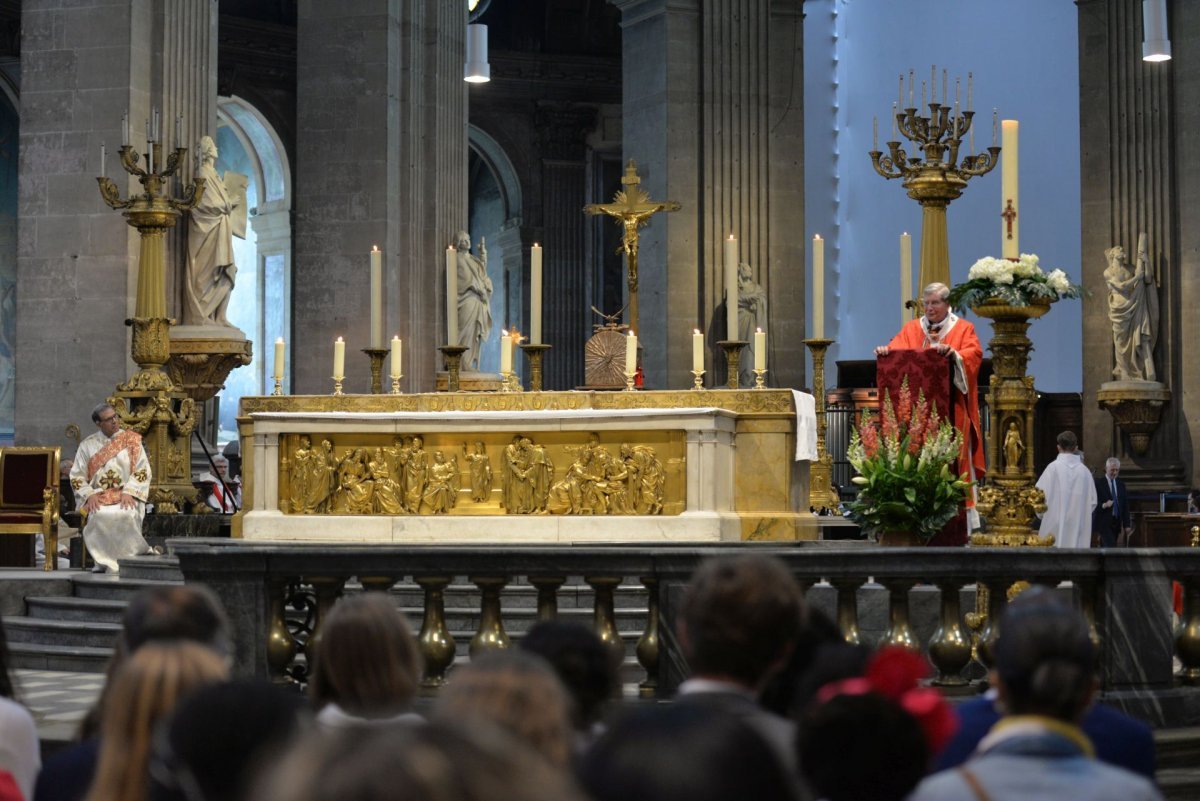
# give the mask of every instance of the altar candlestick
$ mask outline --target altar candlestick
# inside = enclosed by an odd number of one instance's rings
[[[457,255],[455,247],[452,245],[447,247],[446,254],[446,287],[447,343],[452,346],[459,345],[457,300],[458,296],[457,277]]]
[[[535,242],[531,249],[531,282],[530,305],[530,345],[542,345],[542,303],[543,281],[543,248]]]
[[[632,374],[636,372],[637,360],[637,335],[630,331],[626,339],[625,368],[626,375]]]
[[[1018,166],[1018,141],[1019,123],[1015,120],[1002,120],[1003,137],[1002,144],[1002,192],[1001,207],[1006,216],[1001,218],[1002,232],[1002,257],[1007,258],[1019,258],[1019,226],[1020,220],[1019,207]],[[1015,214],[1008,214],[1009,202]]]
[[[766,334],[761,328],[757,328],[754,337],[754,370],[765,370],[767,361]]]
[[[336,380],[341,380],[344,376],[345,343],[342,337],[339,336],[334,343],[334,353],[333,376]]]
[[[382,348],[383,339],[382,300],[383,302],[381,253],[377,246],[373,246],[370,257],[370,346],[373,350]]]
[[[502,330],[502,335],[500,341],[500,372],[505,375],[512,372],[512,356],[513,352],[512,343],[512,338],[507,330]]]
[[[397,336],[393,336],[390,345],[390,367],[391,365],[390,378],[397,379],[402,376],[402,340]]]
[[[692,340],[692,372],[703,372],[704,368],[703,338],[699,329],[694,329]]]
[[[285,369],[285,352],[286,346],[283,337],[278,337],[274,344],[274,380],[279,381],[283,380]]]
[[[912,260],[912,237],[905,231],[900,238],[901,321],[902,325],[908,321],[911,316],[905,302],[913,299]]]
[[[738,241],[732,233],[724,243],[724,266],[725,288],[727,311],[727,324],[726,339],[730,341],[738,340]]]
[[[813,241],[813,283],[812,290],[813,322],[812,331],[813,338],[820,339],[824,338],[824,241],[819,235],[815,235]]]

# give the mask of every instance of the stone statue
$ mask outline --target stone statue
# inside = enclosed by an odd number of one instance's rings
[[[754,364],[754,334],[757,328],[767,329],[767,297],[764,288],[754,280],[753,273],[749,264],[741,262],[738,269],[739,292],[738,299],[738,339],[748,343],[739,363],[739,385],[744,386],[753,386],[754,378],[752,369]]]
[[[489,336],[492,325],[490,302],[493,291],[492,283],[487,274],[487,254],[484,238],[480,240],[478,257],[472,254],[470,237],[464,230],[456,233],[458,304],[458,325],[459,345],[467,348],[462,358],[463,369],[479,371],[480,367],[480,358],[483,343]]]
[[[1147,266],[1146,237],[1144,233],[1139,235],[1138,249],[1133,268],[1128,265],[1124,249],[1119,245],[1104,251],[1108,264],[1104,274],[1108,289],[1109,318],[1112,324],[1115,356],[1114,378],[1119,381],[1156,381],[1153,353],[1156,344],[1158,324],[1158,305],[1157,288]]]
[[[224,182],[215,169],[218,152],[212,137],[203,136],[199,145],[200,166],[197,175],[205,179],[203,194],[190,213],[187,249],[187,272],[185,286],[184,323],[188,325],[215,325],[233,327],[225,316],[237,269],[233,253],[231,216],[241,201],[231,198]]]
[[[1021,473],[1021,460],[1025,447],[1021,439],[1017,422],[1010,421],[1003,444],[1006,466],[1005,473]]]

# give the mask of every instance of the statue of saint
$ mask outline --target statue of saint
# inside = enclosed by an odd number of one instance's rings
[[[739,385],[744,386],[753,386],[754,380],[752,368],[754,364],[754,334],[758,328],[767,329],[767,298],[765,290],[754,279],[750,265],[744,262],[739,264],[738,273],[739,288],[738,293],[738,339],[748,343],[739,365]]]
[[[1021,439],[1017,422],[1010,421],[1004,440],[1003,446],[1006,464],[1005,473],[1015,474],[1021,472],[1021,457],[1026,448]]]
[[[205,179],[203,194],[190,213],[187,248],[187,272],[185,286],[184,323],[188,325],[215,325],[232,327],[225,314],[237,271],[232,244],[233,229],[230,217],[240,205],[240,200],[231,197],[224,182],[215,169],[218,152],[212,137],[203,136],[199,145],[200,166],[197,175]]]
[[[491,496],[493,481],[493,475],[489,457],[483,441],[475,441],[473,450],[469,450],[466,442],[462,444],[463,453],[468,465],[471,483],[471,501],[476,502],[487,502]]]
[[[470,252],[471,244],[469,235],[464,230],[456,233],[458,305],[458,323],[459,345],[467,348],[462,358],[463,369],[479,371],[482,346],[489,335],[492,327],[490,301],[493,291],[493,285],[487,273],[487,255],[485,241],[481,238],[478,258]]]
[[[1104,251],[1108,264],[1104,274],[1108,289],[1109,316],[1112,325],[1115,356],[1114,378],[1119,381],[1156,381],[1153,353],[1156,344],[1158,324],[1158,299],[1153,277],[1147,269],[1146,236],[1143,232],[1139,237],[1138,249],[1133,270],[1127,263],[1124,249],[1119,245]]]

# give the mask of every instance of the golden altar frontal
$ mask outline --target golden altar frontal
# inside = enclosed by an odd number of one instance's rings
[[[504,543],[691,542],[816,539],[817,519],[807,512],[808,463],[795,461],[797,420],[790,390],[713,390],[707,391],[455,393],[395,395],[267,396],[242,398],[239,414],[245,506],[233,519],[234,536],[250,539],[359,542]]]

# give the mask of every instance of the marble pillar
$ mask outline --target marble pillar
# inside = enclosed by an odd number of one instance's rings
[[[1083,284],[1091,294],[1083,299],[1083,445],[1097,466],[1110,454],[1123,458],[1123,476],[1132,486],[1159,489],[1186,487],[1200,444],[1200,418],[1187,408],[1200,390],[1200,373],[1194,354],[1183,350],[1200,335],[1193,304],[1197,301],[1198,236],[1181,222],[1194,218],[1199,202],[1200,158],[1179,136],[1200,121],[1200,84],[1179,79],[1182,73],[1196,71],[1200,21],[1193,4],[1176,0],[1170,4],[1175,61],[1151,63],[1141,61],[1142,29],[1140,0],[1079,0],[1080,130]],[[1148,233],[1149,265],[1159,282],[1160,326],[1155,360],[1158,377],[1173,392],[1145,456],[1135,456],[1110,414],[1098,406],[1097,392],[1104,382],[1113,380],[1114,349],[1108,310],[1104,249],[1121,244],[1132,258],[1140,231]],[[1191,195],[1179,190],[1191,185]]]
[[[645,187],[653,198],[682,202],[682,212],[655,217],[641,237],[640,314],[649,386],[678,389],[690,383],[690,333],[696,326],[713,333],[708,340],[724,339],[722,240],[732,233],[739,238],[741,259],[748,262],[768,295],[771,385],[800,387],[804,382],[804,282],[802,12],[799,4],[777,0],[610,0],[623,11],[624,158],[636,160]],[[714,368],[709,377],[724,373]]]
[[[324,394],[331,391],[332,342],[338,335],[347,339],[346,392],[369,390],[368,361],[359,351],[369,345],[369,250],[376,244],[384,251],[384,338],[397,333],[406,343],[404,390],[433,390],[435,370],[441,368],[437,346],[445,344],[444,250],[456,231],[467,227],[467,93],[462,77],[467,12],[464,4],[419,0],[360,0],[337,4],[304,0],[298,5],[296,235],[294,265],[294,392]]]

